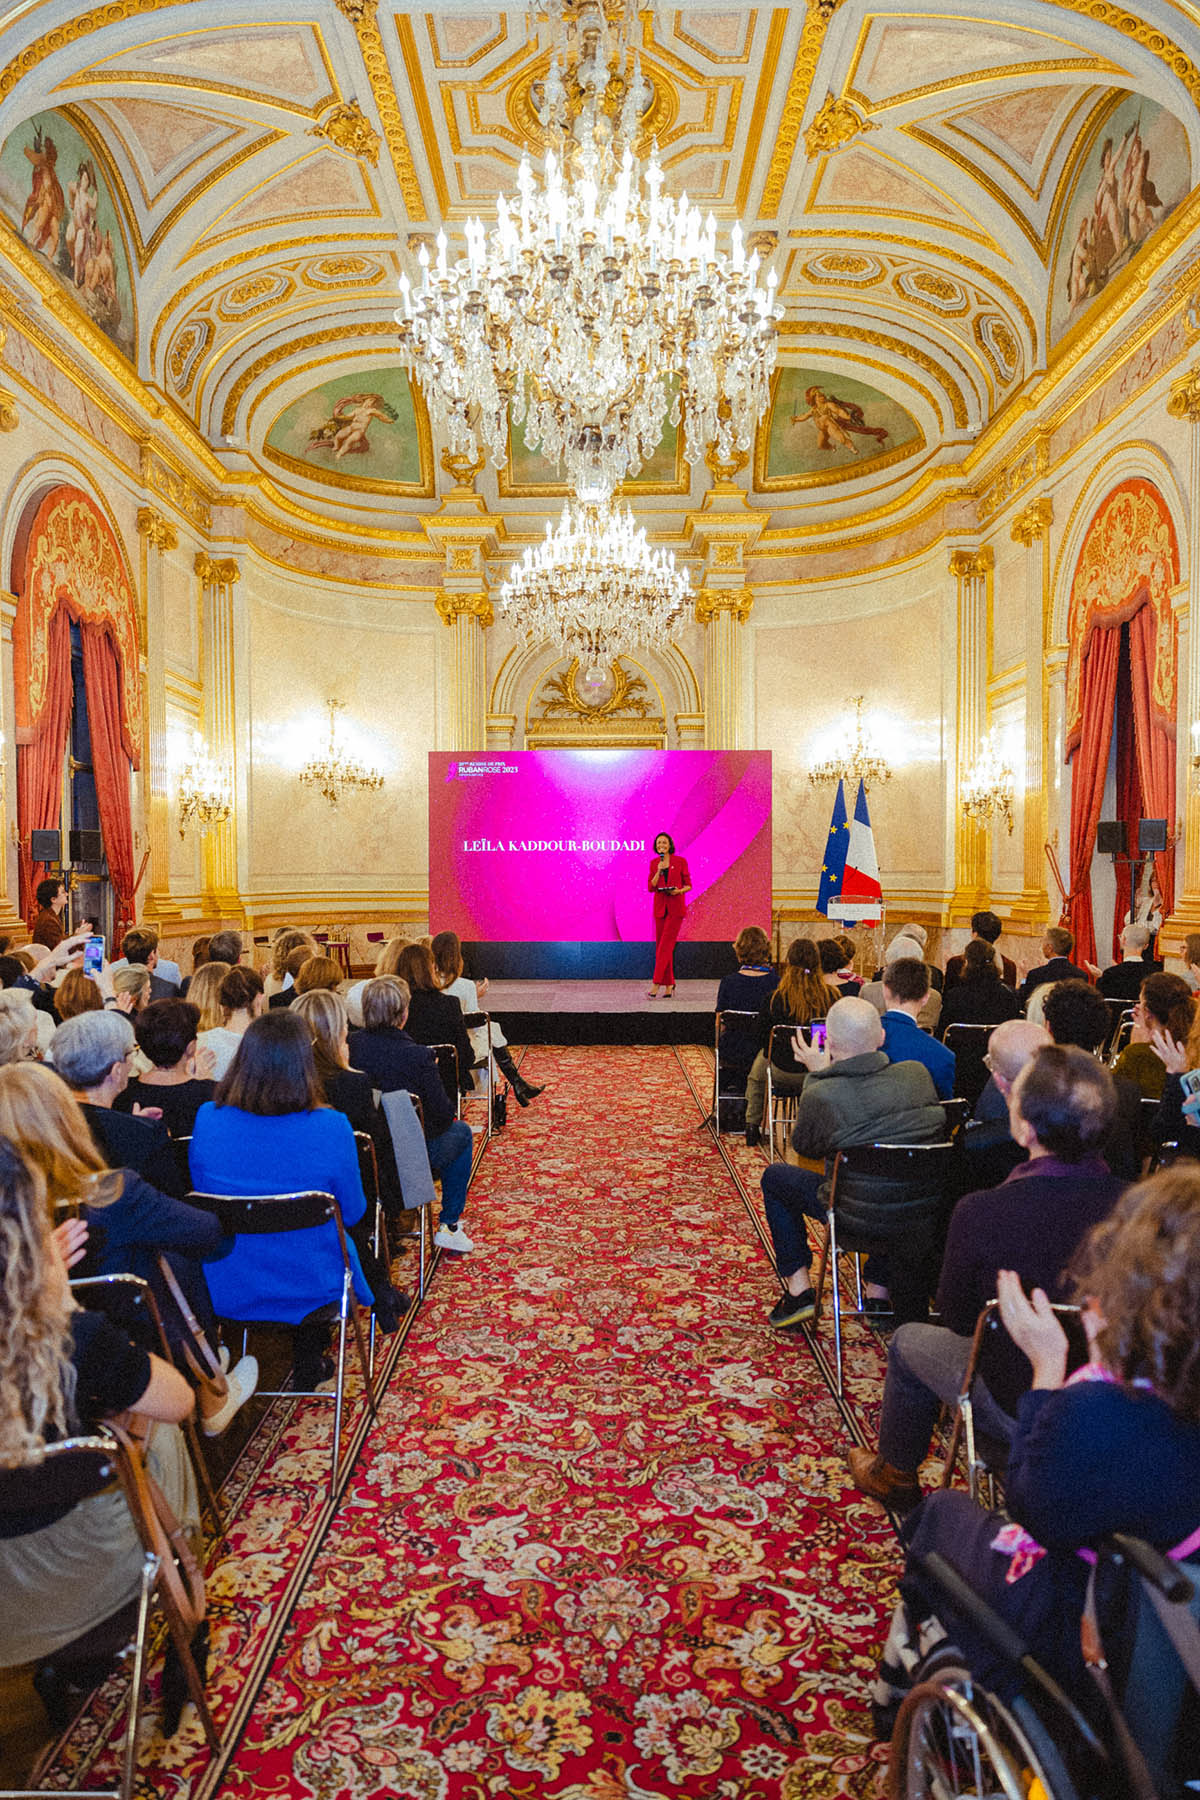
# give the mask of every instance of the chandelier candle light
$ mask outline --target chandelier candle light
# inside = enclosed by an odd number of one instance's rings
[[[189,748],[180,762],[177,773],[177,808],[179,837],[183,839],[189,825],[195,824],[202,833],[229,820],[232,809],[232,794],[228,777],[212,759],[199,735],[193,733]]]
[[[378,769],[366,765],[337,743],[336,714],[344,708],[344,702],[332,700],[327,703],[329,712],[329,739],[325,753],[308,761],[300,771],[299,779],[303,785],[316,787],[331,805],[336,806],[343,790],[379,791],[384,786],[384,777]]]
[[[1004,818],[1009,836],[1013,830],[1014,769],[992,731],[983,739],[977,761],[968,772],[960,790],[960,805],[964,814],[985,825],[994,813]]]
[[[498,197],[496,224],[489,232],[478,218],[466,221],[467,256],[449,263],[445,231],[438,232],[436,261],[421,247],[422,283],[416,292],[402,275],[398,321],[402,355],[424,391],[436,431],[448,438],[450,451],[477,457],[482,443],[499,469],[507,459],[509,420],[524,427],[525,445],[561,467],[580,498],[603,498],[640,469],[659,444],[667,418],[683,430],[684,453],[694,462],[714,443],[723,461],[750,450],[754,428],[767,407],[776,355],[775,273],[760,286],[758,252],[746,257],[740,224],[733,227],[729,251],[718,250],[715,218],[665,193],[657,150],[644,167],[633,147],[651,90],[622,42],[612,43],[601,6],[581,6],[575,38],[580,46],[564,71],[556,53],[543,86],[541,121],[557,147],[548,150],[541,183],[523,156],[514,200]]]
[[[868,740],[863,718],[864,696],[855,696],[852,701],[855,711],[854,738],[840,750],[812,766],[808,778],[813,786],[835,784],[840,780],[853,784],[861,780],[868,786],[889,782],[892,772],[890,766]]]
[[[671,626],[692,594],[688,574],[677,567],[672,551],[652,549],[628,508],[623,511],[609,503],[565,504],[557,527],[547,524],[543,542],[526,550],[499,591],[501,608],[514,627],[534,642],[551,641],[563,655],[578,656],[590,679],[598,679],[617,656],[666,643]]]

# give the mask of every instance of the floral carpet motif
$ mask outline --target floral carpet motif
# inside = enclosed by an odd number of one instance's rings
[[[888,1521],[847,1486],[841,1461],[846,1426],[803,1336],[771,1333],[764,1316],[777,1291],[763,1248],[723,1156],[698,1126],[706,1104],[702,1063],[689,1090],[687,1056],[665,1049],[536,1050],[528,1065],[548,1091],[492,1142],[473,1187],[466,1221],[478,1245],[469,1259],[445,1257],[293,1611],[236,1752],[219,1777],[220,1795],[338,1800],[367,1795],[459,1800],[508,1795],[553,1800],[655,1800],[675,1793],[757,1800],[872,1794],[879,1770],[864,1693],[891,1606],[898,1559]],[[217,1791],[198,1766],[197,1795]]]

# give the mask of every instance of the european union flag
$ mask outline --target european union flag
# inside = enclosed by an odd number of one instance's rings
[[[822,868],[816,910],[828,919],[832,902],[836,903],[841,895],[849,841],[849,829],[843,784],[839,779]]]

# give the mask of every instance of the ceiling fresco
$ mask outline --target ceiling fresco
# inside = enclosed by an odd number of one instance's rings
[[[658,143],[669,187],[746,230],[778,271],[784,315],[776,405],[758,435],[752,480],[778,506],[810,506],[814,489],[894,495],[932,462],[959,459],[999,412],[1189,220],[1200,149],[1200,35],[1187,8],[1154,0],[1131,17],[1103,0],[997,0],[948,12],[855,0],[812,0],[807,5],[658,7],[639,18],[641,62],[653,92],[644,128]],[[263,0],[127,0],[83,11],[70,0],[44,0],[13,11],[0,36],[0,240],[18,271],[39,263],[169,408],[197,430],[232,472],[364,504],[402,492],[431,494],[436,445],[424,450],[405,379],[386,365],[400,278],[443,225],[457,249],[466,219],[512,187],[521,153],[540,150],[536,103],[551,55],[547,22],[533,8],[401,7],[384,0],[294,0],[286,19]],[[666,439],[635,491],[702,494],[708,475]],[[515,502],[562,485],[515,434],[495,492]]]

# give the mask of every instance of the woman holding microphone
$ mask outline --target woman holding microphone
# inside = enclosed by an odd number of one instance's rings
[[[667,833],[661,833],[654,839],[654,853],[649,870],[648,889],[654,896],[653,907],[656,953],[652,986],[646,997],[657,998],[661,987],[664,998],[673,996],[675,983],[673,953],[686,911],[684,895],[692,889],[686,860],[676,853],[673,841]]]

